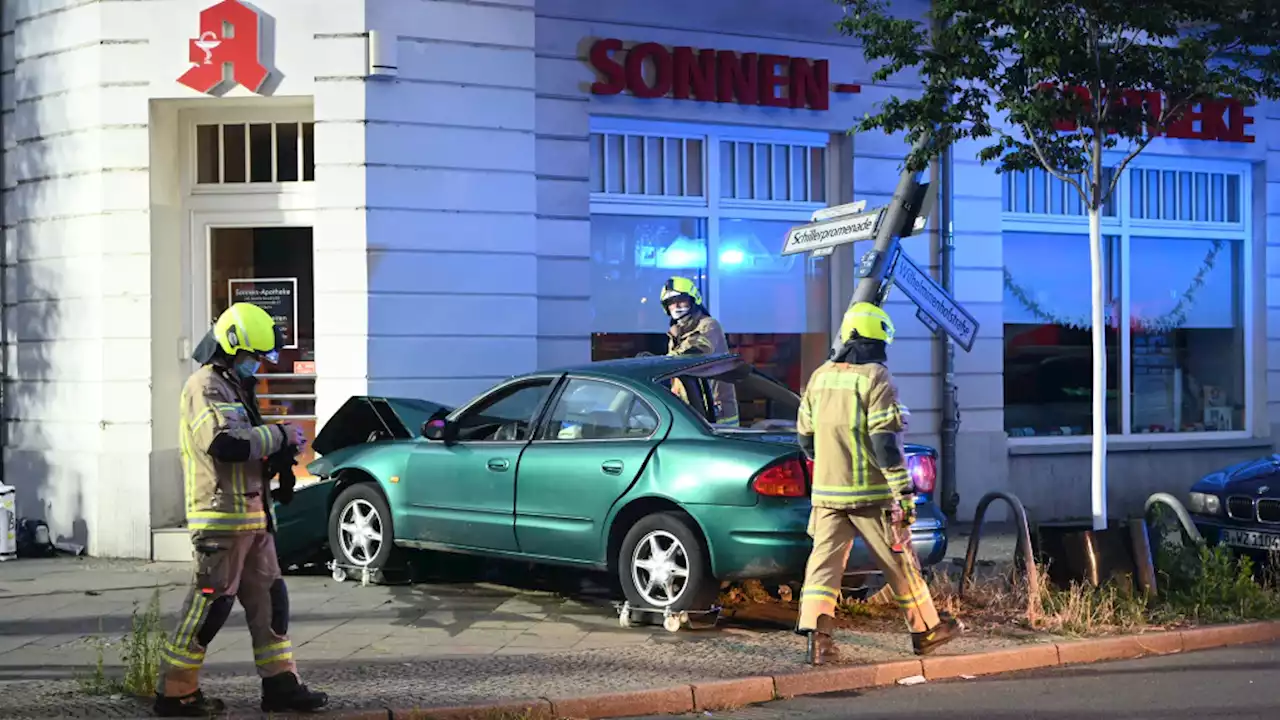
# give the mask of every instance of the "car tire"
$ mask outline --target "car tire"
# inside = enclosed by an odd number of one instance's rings
[[[716,600],[719,586],[712,574],[705,543],[688,516],[678,512],[660,512],[643,517],[630,528],[621,544],[617,561],[618,577],[627,601],[633,608],[650,610],[693,611],[708,610]],[[663,615],[657,613],[636,613],[633,622],[660,623]]]
[[[337,566],[345,566],[348,575],[365,567],[372,573],[378,573],[384,569],[394,554],[394,535],[390,508],[378,487],[368,481],[349,486],[338,495],[330,510],[328,525],[329,547]]]

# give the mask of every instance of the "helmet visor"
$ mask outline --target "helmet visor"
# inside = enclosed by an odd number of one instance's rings
[[[267,362],[273,365],[277,364],[279,359],[279,353],[277,350],[273,350],[262,354],[262,358]]]

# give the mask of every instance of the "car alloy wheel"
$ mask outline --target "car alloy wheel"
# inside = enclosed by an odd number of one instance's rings
[[[383,541],[383,524],[376,508],[366,500],[357,498],[349,502],[342,510],[339,520],[339,541],[343,553],[353,565],[362,566],[371,564],[381,548]]]
[[[663,607],[673,604],[683,593],[689,582],[690,562],[687,549],[675,535],[664,530],[654,530],[647,534],[636,544],[632,557],[632,585],[645,601],[655,607]]]

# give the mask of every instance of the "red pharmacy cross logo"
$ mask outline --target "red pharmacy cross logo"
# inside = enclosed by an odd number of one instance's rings
[[[259,92],[271,72],[262,60],[263,36],[262,17],[256,10],[237,0],[224,0],[200,12],[199,37],[189,40],[189,61],[192,65],[177,81],[200,93],[211,94],[220,88],[228,88],[237,83],[252,92]]]

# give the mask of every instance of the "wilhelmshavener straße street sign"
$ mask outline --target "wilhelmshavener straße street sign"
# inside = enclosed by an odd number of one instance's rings
[[[917,318],[922,312],[931,322],[925,322],[924,318],[919,318],[934,332],[941,330],[949,335],[967,352],[971,352],[980,324],[936,282],[927,272],[918,266],[899,248],[890,276],[894,285],[902,290],[920,309]]]

